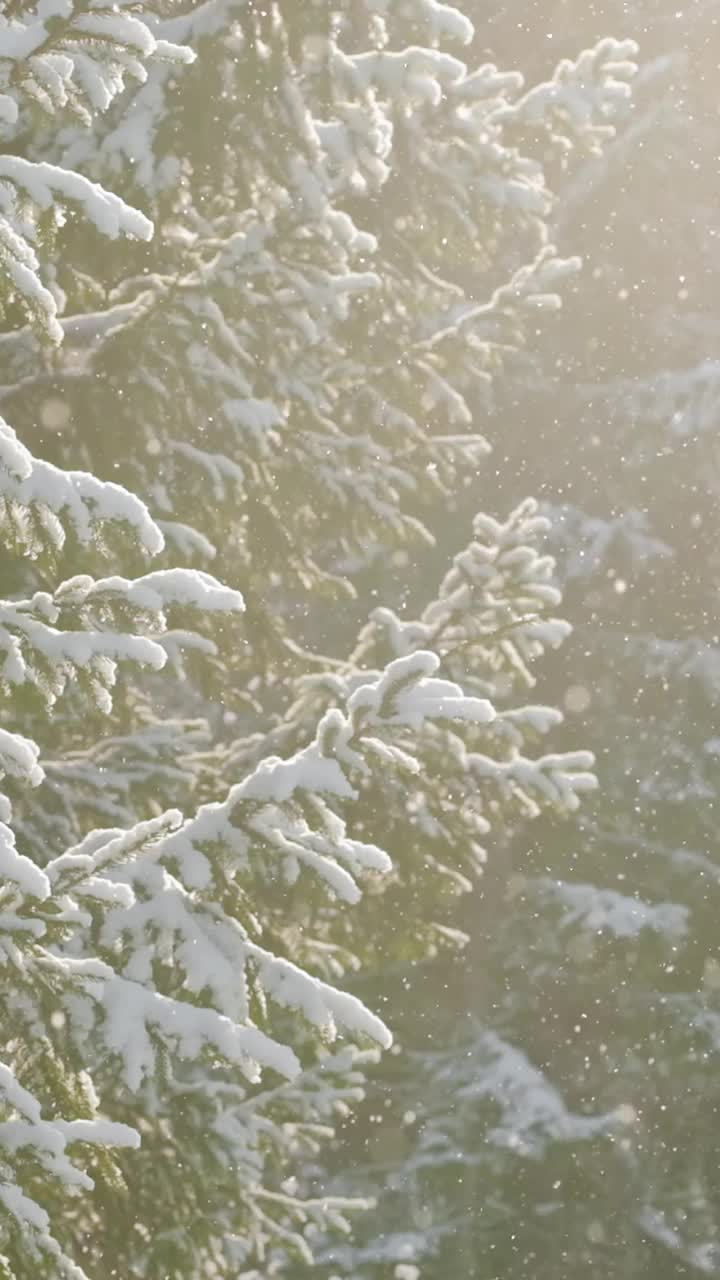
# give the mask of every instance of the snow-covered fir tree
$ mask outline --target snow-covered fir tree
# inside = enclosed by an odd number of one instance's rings
[[[355,1206],[315,1185],[314,1158],[337,1120],[360,1098],[363,1068],[391,1038],[384,1021],[348,989],[363,966],[462,944],[451,907],[513,824],[547,811],[572,812],[594,783],[590,753],[536,745],[562,716],[527,699],[535,660],[566,638],[542,521],[531,501],[457,531],[454,558],[412,620],[405,616],[414,563],[429,555],[460,493],[481,487],[489,444],[474,426],[500,381],[516,378],[579,262],[559,256],[549,233],[555,200],[547,177],[603,150],[634,71],[632,43],[603,39],[538,84],[476,59],[473,23],[439,0],[339,0],[334,5],[212,0],[186,7],[8,0],[0,17],[0,205],[2,593],[2,895],[3,1116],[0,1122],[0,1266],[8,1277],[172,1278],[289,1275]],[[366,586],[371,575],[388,588],[383,602]]]

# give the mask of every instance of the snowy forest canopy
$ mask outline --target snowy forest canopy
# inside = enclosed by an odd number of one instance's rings
[[[547,1280],[716,1274],[720,1263],[716,1058],[720,1045],[720,964],[713,922],[720,869],[714,826],[720,675],[716,582],[718,368],[714,311],[717,22],[712,5],[697,1],[680,44],[673,10],[654,0],[450,5],[431,0],[6,1],[0,4],[0,512],[5,550],[0,608],[0,1006],[0,1278],[19,1280],[268,1280],[272,1278]]]

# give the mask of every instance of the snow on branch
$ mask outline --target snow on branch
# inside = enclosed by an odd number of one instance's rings
[[[79,0],[41,0],[32,8],[8,17],[0,14],[0,120],[15,124],[23,101],[31,100],[49,115],[67,108],[89,126],[94,112],[103,112],[123,89],[128,78],[143,83],[147,77],[146,63],[156,58],[183,63],[193,61],[193,50],[158,38],[153,29],[156,24],[152,14],[144,15],[141,6],[132,13],[125,12],[112,0],[96,0],[91,7]]]
[[[118,577],[95,581],[85,574],[60,584],[53,593],[37,592],[28,600],[0,602],[0,652],[6,655],[0,664],[0,683],[7,687],[32,684],[51,706],[64,691],[69,681],[81,679],[100,709],[110,712],[118,664],[123,661],[158,670],[166,664],[167,650],[156,638],[126,630],[114,630],[108,625],[114,615],[144,627],[149,614],[151,628],[162,634],[166,629],[166,608],[177,605],[202,610],[238,611],[244,607],[240,593],[223,587],[211,576],[200,571],[175,569],[157,572],[133,581]],[[54,625],[63,617],[74,617],[76,624],[71,630]],[[95,616],[102,618],[102,629],[94,625]]]
[[[0,1203],[11,1221],[4,1223],[5,1232],[20,1233],[25,1248],[39,1266],[52,1265],[54,1275],[70,1280],[87,1280],[85,1272],[65,1255],[52,1233],[49,1214],[38,1202],[23,1190],[20,1179],[29,1152],[38,1172],[69,1187],[92,1191],[94,1184],[92,1178],[68,1154],[68,1147],[77,1144],[135,1148],[139,1145],[140,1137],[135,1129],[97,1116],[94,1112],[97,1102],[88,1081],[81,1077],[78,1084],[89,1117],[68,1121],[55,1117],[51,1119],[44,1116],[40,1102],[27,1088],[23,1087],[10,1067],[0,1062],[0,1139],[0,1147],[3,1152],[3,1169],[0,1178]]]
[[[583,51],[575,61],[564,59],[559,63],[551,79],[529,90],[514,102],[498,106],[493,116],[494,121],[529,127],[549,127],[552,139],[568,152],[578,140],[592,152],[600,154],[605,144],[616,135],[613,117],[631,95],[630,82],[637,72],[636,56],[639,48],[634,41],[605,38],[592,47]]]
[[[434,677],[440,660],[430,652],[420,651],[391,661],[383,672],[358,685],[347,701],[347,712],[332,707],[320,719],[313,742],[286,760],[274,757],[263,760],[245,780],[233,786],[224,802],[208,805],[163,843],[162,856],[174,860],[187,883],[203,889],[212,877],[212,866],[202,851],[204,846],[224,845],[242,867],[254,835],[269,843],[281,857],[287,879],[293,882],[303,863],[321,876],[336,895],[352,903],[360,894],[353,874],[361,870],[389,870],[388,857],[375,847],[348,838],[343,821],[331,809],[331,804],[355,798],[354,774],[367,775],[376,756],[376,736],[387,737],[383,753],[384,761],[404,771],[419,771],[420,765],[410,752],[393,747],[393,729],[418,729],[425,721],[470,722],[484,726],[493,720],[494,711],[487,699],[465,696],[457,684]],[[309,826],[304,795],[311,796],[318,826]]]
[[[121,93],[128,79],[143,83],[147,78],[147,63],[158,59],[180,64],[193,61],[192,50],[156,36],[154,15],[123,11],[117,4],[99,0],[90,7],[76,0],[39,0],[33,11],[23,11],[11,17],[0,14],[0,127],[8,134],[22,126],[22,111],[30,104],[49,116],[68,108],[85,127]],[[31,320],[55,344],[63,337],[56,292],[43,281],[39,251],[64,220],[66,207],[78,207],[101,234],[114,238],[121,234],[147,240],[152,234],[152,221],[117,197],[72,169],[7,153],[0,155],[0,266],[9,300],[17,298]]]
[[[84,1042],[91,1029],[120,1061],[129,1088],[136,1089],[158,1070],[158,1052],[194,1060],[204,1044],[254,1078],[262,1067],[293,1076],[300,1068],[294,1050],[254,1026],[253,1006],[263,1010],[266,1001],[295,1012],[330,1040],[341,1026],[352,1037],[369,1038],[387,1047],[391,1040],[386,1026],[357,999],[262,946],[252,935],[253,926],[223,912],[208,885],[242,879],[250,850],[272,852],[290,885],[305,864],[339,901],[357,901],[359,876],[389,870],[389,858],[379,848],[350,838],[336,807],[354,794],[353,775],[364,776],[378,759],[377,738],[387,738],[383,766],[404,770],[419,767],[407,753],[392,750],[393,732],[417,727],[427,719],[488,723],[494,714],[487,700],[464,697],[456,684],[436,678],[437,657],[424,651],[392,662],[381,676],[357,687],[344,714],[338,708],[322,717],[313,745],[287,760],[267,760],[232,790],[223,804],[208,805],[183,823],[175,812],[125,831],[96,832],[48,864],[39,883],[16,886],[42,900],[31,914],[40,939],[44,934],[42,904],[51,894],[63,902],[63,930],[82,928],[87,911],[101,912],[98,958],[78,958],[64,945],[41,948],[36,963],[84,992],[86,999],[73,1006],[73,1032]],[[171,982],[166,988],[159,974],[169,961]],[[127,956],[123,972],[116,972],[117,956]]]
[[[482,512],[473,521],[474,540],[456,556],[433,601],[428,604],[418,621],[402,620],[389,608],[376,609],[360,638],[356,658],[363,661],[371,652],[380,630],[395,654],[409,653],[426,644],[438,649],[451,672],[491,686],[501,675],[530,687],[536,683],[530,668],[546,649],[558,647],[572,630],[566,621],[545,614],[561,602],[561,594],[554,582],[555,561],[549,555],[539,552],[534,544],[551,526],[530,498],[518,506],[503,523]]]
[[[35,556],[46,544],[60,548],[66,537],[64,522],[69,523],[80,542],[88,544],[104,522],[114,521],[126,524],[133,530],[142,548],[152,556],[164,548],[163,534],[141,499],[116,483],[101,480],[89,473],[80,471],[64,471],[50,463],[35,458],[19,440],[12,428],[0,418],[0,520],[8,526],[22,549]]]
[[[59,343],[63,336],[55,295],[42,281],[36,247],[41,238],[40,224],[49,219],[48,230],[58,228],[64,219],[65,205],[77,205],[100,233],[113,239],[122,234],[149,241],[154,228],[149,219],[119,198],[78,173],[46,162],[32,162],[15,155],[0,155],[0,267],[8,278],[11,294],[18,297],[30,318],[42,329],[53,343]]]

